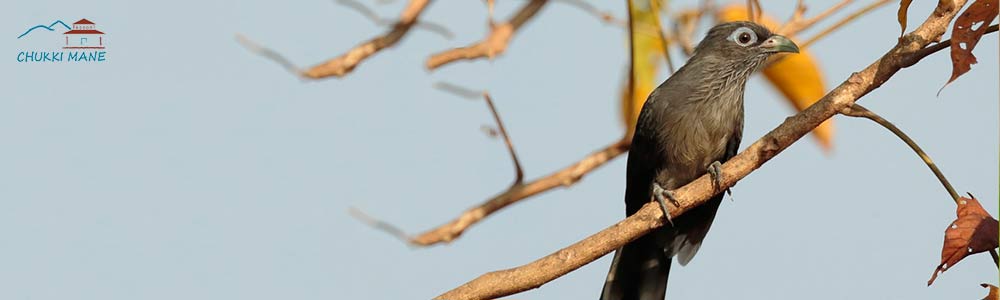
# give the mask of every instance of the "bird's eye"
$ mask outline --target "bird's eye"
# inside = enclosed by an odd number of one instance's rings
[[[757,40],[757,36],[755,32],[749,28],[745,27],[742,27],[737,29],[732,33],[728,39],[736,43],[741,46],[745,47],[755,43]]]

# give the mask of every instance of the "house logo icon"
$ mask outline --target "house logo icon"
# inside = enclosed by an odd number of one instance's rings
[[[72,24],[72,27],[60,20],[55,20],[47,25],[41,24],[29,28],[16,38],[22,41],[23,48],[17,53],[17,62],[22,63],[99,63],[107,61],[108,54],[106,50],[107,41],[105,32],[99,30],[95,22],[82,18]]]
[[[104,49],[104,33],[96,29],[96,24],[93,22],[84,18],[74,23],[71,30],[64,33],[64,42],[63,49]]]

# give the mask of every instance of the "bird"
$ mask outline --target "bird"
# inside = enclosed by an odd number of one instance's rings
[[[798,53],[798,46],[789,39],[753,22],[741,21],[718,24],[710,29],[685,64],[649,94],[641,110],[632,139],[626,166],[626,189],[625,193],[626,215],[632,215],[648,202],[658,201],[669,223],[627,244],[616,251],[601,294],[601,300],[661,300],[665,298],[668,277],[673,258],[677,257],[681,266],[688,264],[698,251],[713,221],[723,197],[721,186],[721,165],[737,153],[742,137],[744,114],[744,91],[748,79],[770,56],[780,53]],[[671,220],[664,200],[677,204],[672,191],[707,173],[712,177],[716,194],[707,202]]]

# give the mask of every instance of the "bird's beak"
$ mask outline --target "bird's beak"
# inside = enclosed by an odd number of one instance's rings
[[[763,48],[776,53],[781,52],[799,53],[799,49],[797,45],[792,41],[784,36],[778,35],[773,35],[773,36],[764,41],[761,46]]]

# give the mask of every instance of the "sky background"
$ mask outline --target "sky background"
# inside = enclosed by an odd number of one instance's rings
[[[515,38],[505,54],[494,61],[459,62],[429,73],[422,66],[429,54],[479,40],[486,31],[483,1],[445,1],[431,5],[424,16],[456,33],[451,41],[429,31],[414,30],[395,47],[373,56],[345,78],[302,82],[268,60],[248,52],[234,40],[237,32],[280,52],[302,67],[324,61],[385,30],[334,1],[4,1],[0,8],[0,54],[0,194],[0,299],[428,299],[486,272],[528,263],[615,223],[623,217],[624,155],[569,188],[553,191],[509,207],[479,224],[450,245],[415,249],[348,216],[353,206],[414,233],[437,226],[508,186],[514,174],[502,141],[487,137],[479,127],[493,124],[486,106],[433,88],[440,81],[491,91],[531,179],[563,167],[621,137],[617,100],[627,58],[625,32],[563,2],[550,3]],[[925,284],[940,259],[943,231],[955,217],[953,202],[924,164],[896,137],[870,121],[837,116],[835,150],[825,155],[810,137],[800,141],[743,180],[734,189],[735,201],[726,200],[697,258],[686,267],[672,269],[668,294],[675,299],[977,299],[987,293],[978,283],[997,281],[997,270],[987,254],[968,257],[929,287]],[[985,37],[976,50],[979,61],[972,71],[935,96],[952,71],[945,51],[902,71],[860,102],[905,130],[929,152],[960,193],[973,192],[996,217],[998,193],[998,42],[996,34]],[[831,87],[876,59],[894,44],[899,33],[893,3],[818,42],[813,49]],[[23,50],[58,50],[59,34],[40,31],[16,40],[26,28],[60,19],[69,24],[83,17],[106,33],[106,63],[17,63],[15,56]],[[744,148],[794,112],[759,75],[747,85]],[[599,295],[610,261],[610,255],[513,299],[594,299]],[[915,0],[910,10],[911,30],[930,13],[933,3]],[[765,10],[784,21],[794,5],[791,1],[766,3]],[[399,0],[383,6],[367,1],[382,17],[394,18],[406,2]],[[503,19],[524,1],[497,1],[497,15]],[[622,1],[594,1],[598,7],[624,17]],[[807,1],[816,13],[826,6],[820,1]],[[674,7],[690,7],[695,1],[675,1]]]

